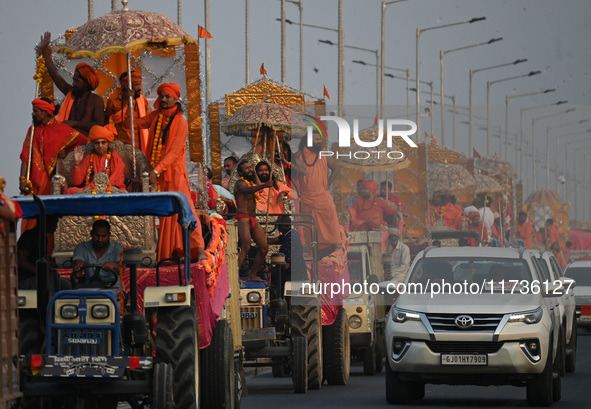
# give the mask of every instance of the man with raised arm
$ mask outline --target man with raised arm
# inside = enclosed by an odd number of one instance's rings
[[[243,160],[237,165],[237,169],[240,179],[235,183],[234,192],[237,210],[238,231],[240,243],[240,252],[238,258],[238,264],[239,268],[242,266],[250,249],[251,240],[254,241],[258,249],[248,281],[264,281],[257,276],[258,271],[264,262],[268,249],[268,245],[266,235],[256,218],[256,203],[258,202],[260,195],[259,191],[274,186],[274,181],[270,179],[265,183],[261,184],[257,184],[255,173],[250,162]]]
[[[72,84],[67,83],[65,79],[60,75],[52,59],[52,52],[49,46],[51,39],[51,32],[45,32],[41,39],[40,47],[48,72],[58,89],[66,96],[56,117],[57,121],[68,125],[87,136],[93,125],[104,125],[104,105],[102,97],[92,92],[99,86],[99,78],[95,69],[90,65],[86,63],[80,63],[76,66]]]

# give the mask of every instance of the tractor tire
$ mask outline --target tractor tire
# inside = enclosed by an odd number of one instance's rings
[[[565,363],[565,369],[567,373],[571,373],[575,372],[576,368],[577,341],[577,329],[576,316],[573,319],[573,326],[569,343],[567,347],[567,351]]]
[[[236,376],[234,365],[234,352],[232,332],[227,320],[219,320],[214,328],[210,345],[202,351],[201,369],[201,395],[202,407],[205,409],[234,409],[236,396]]]
[[[295,393],[306,393],[308,387],[307,350],[307,343],[306,338],[298,336],[292,338],[292,380]]]
[[[156,362],[164,362],[172,365],[174,373],[173,397],[177,408],[195,409],[199,408],[199,351],[198,324],[195,306],[186,306],[159,308],[157,312],[156,351]]]
[[[376,373],[381,373],[383,369],[384,363],[384,357],[381,353],[379,349],[380,348],[376,348],[376,364],[375,369],[376,367]]]
[[[290,315],[290,321],[292,336],[302,336],[306,338],[308,346],[308,356],[307,360],[308,374],[308,388],[312,390],[320,390],[323,382],[323,355],[322,350],[323,346],[322,337],[321,309],[316,299],[312,299],[310,303],[291,304]]]
[[[526,395],[527,403],[532,406],[551,406],[553,401],[553,375],[552,352],[552,345],[550,345],[546,364],[542,373],[536,375],[531,379],[527,381],[526,388]]]
[[[175,409],[173,392],[174,378],[173,368],[170,363],[159,362],[154,365],[153,376],[153,387],[151,408],[156,409]]]
[[[365,376],[371,376],[375,375],[376,371],[376,347],[375,343],[363,351],[363,368]]]
[[[36,310],[19,310],[19,331],[20,329],[19,346],[20,354],[26,357],[34,354],[38,354],[42,353],[42,335],[39,330],[39,323]],[[45,400],[37,397],[24,396],[21,400],[21,407],[24,409],[36,409],[40,408]]]
[[[346,385],[348,381],[350,373],[350,347],[349,328],[347,320],[347,314],[345,308],[340,308],[336,320],[329,326],[323,326],[323,353],[324,375],[329,385]]]

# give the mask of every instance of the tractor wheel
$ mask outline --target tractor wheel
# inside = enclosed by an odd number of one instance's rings
[[[566,372],[571,373],[575,372],[576,368],[577,339],[577,327],[576,316],[573,320],[573,326],[571,335],[569,343],[567,347],[567,351],[565,364],[565,368]]]
[[[316,299],[311,299],[310,302],[301,302],[298,298],[298,304],[292,302],[290,312],[290,321],[292,336],[302,336],[307,339],[308,349],[307,365],[308,369],[308,388],[314,390],[321,389],[323,381],[323,360],[322,349],[323,345],[322,340],[321,308]]]
[[[162,362],[159,362],[154,365],[153,376],[153,387],[151,408],[156,409],[174,409],[174,399],[173,394],[174,374],[171,364]]]
[[[329,326],[323,326],[323,353],[324,375],[329,385],[344,385],[348,382],[350,371],[350,350],[349,327],[347,321],[347,314],[345,308],[340,308],[336,320]]]
[[[172,365],[174,373],[174,385],[173,390],[174,400],[177,408],[195,409],[199,408],[199,351],[198,326],[195,306],[186,306],[159,308],[157,314],[156,349],[156,361],[168,363]]]
[[[42,353],[42,336],[38,327],[38,319],[36,310],[21,310],[19,312],[19,327],[20,331],[19,344],[20,354],[26,357],[34,354],[38,354]],[[42,407],[42,398],[24,396],[21,400],[21,407],[24,409],[37,409]]]
[[[232,332],[227,320],[221,320],[216,323],[213,333],[210,345],[202,351],[201,372],[201,378],[202,406],[206,409],[231,409],[235,408],[236,390],[235,392],[236,385],[234,365],[234,352]]]
[[[308,381],[307,376],[308,372],[307,365],[307,340],[303,337],[298,336],[292,338],[292,380],[295,393],[306,393],[308,386]]]
[[[367,348],[363,352],[363,365],[364,375],[369,376],[373,376],[376,372],[376,347],[375,342],[373,345]]]
[[[379,349],[380,348],[376,348],[376,373],[381,373],[383,369],[384,363],[384,357],[381,353]]]

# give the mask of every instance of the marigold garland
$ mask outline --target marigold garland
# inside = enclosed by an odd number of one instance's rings
[[[90,181],[91,175],[94,179],[94,171],[93,167],[94,159],[95,154],[93,152],[90,161],[90,165],[87,172],[86,180],[86,184],[91,186],[92,190],[92,194],[96,194],[96,187],[94,183],[94,180]],[[109,182],[107,186],[107,193],[112,193],[112,187],[110,183],[111,169],[111,162],[112,152],[108,151],[106,158],[106,167],[105,171],[109,178]]]
[[[254,182],[244,179],[244,177],[240,177],[240,180],[244,181],[247,185],[247,186],[252,187],[257,185]],[[257,203],[260,201],[261,197],[260,191],[255,191],[254,194],[255,202]]]
[[[162,150],[162,144],[161,131],[164,120],[164,114],[159,114],[157,121],[153,142],[151,154],[150,163],[153,168],[160,162]]]
[[[40,83],[42,82],[43,74],[48,71],[47,70],[45,63],[45,59],[41,56],[39,56],[36,60],[36,72],[33,78],[36,82]]]
[[[212,238],[208,247],[205,251],[208,258],[202,261],[201,262],[205,270],[205,275],[206,285],[210,298],[213,298],[214,294],[214,290],[217,286],[217,276],[219,276],[221,267],[225,261],[225,248],[227,241],[226,221],[222,218],[217,217],[213,217],[210,219],[212,234]]]

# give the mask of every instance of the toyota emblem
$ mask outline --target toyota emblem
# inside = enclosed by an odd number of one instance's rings
[[[457,327],[459,328],[466,329],[470,328],[474,324],[474,320],[471,316],[467,315],[461,315],[456,317],[454,322]]]

